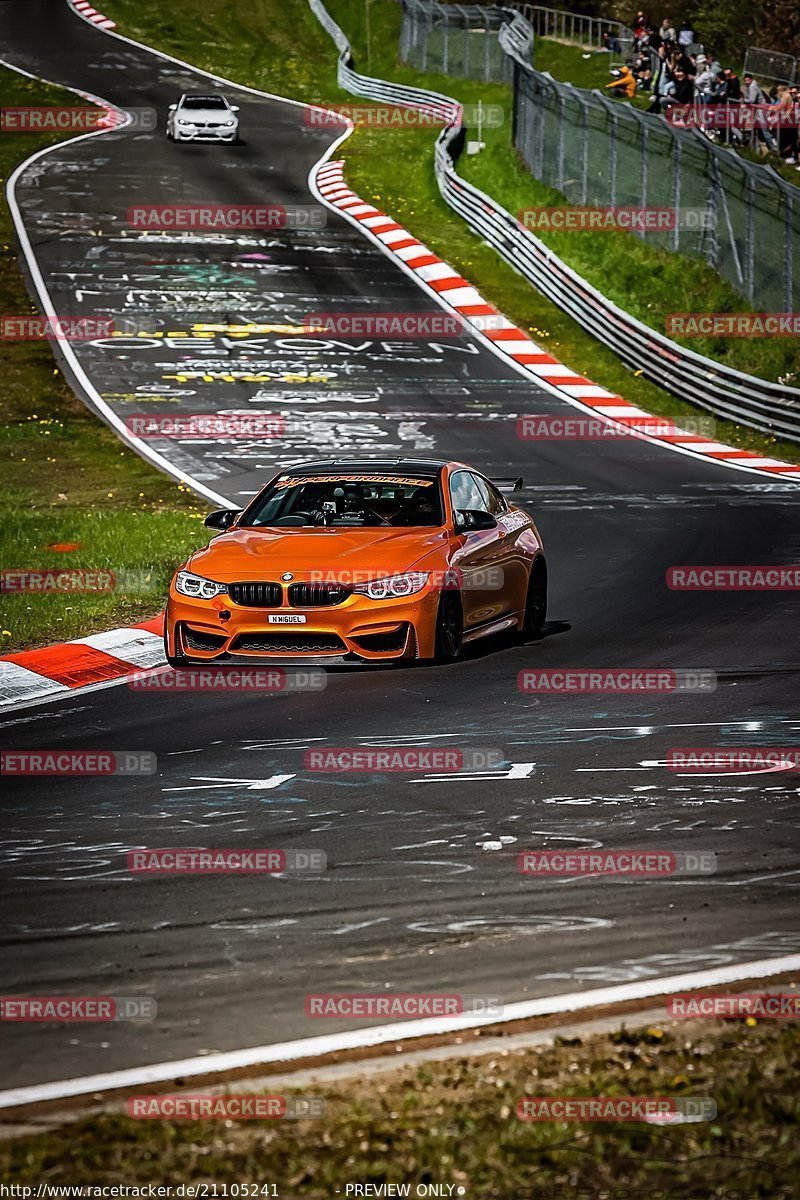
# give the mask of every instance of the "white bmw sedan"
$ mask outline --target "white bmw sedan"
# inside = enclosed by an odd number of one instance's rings
[[[239,123],[237,115],[238,107],[230,105],[224,96],[218,94],[184,93],[177,103],[170,105],[166,127],[167,137],[173,141],[216,141],[235,142],[238,137]]]

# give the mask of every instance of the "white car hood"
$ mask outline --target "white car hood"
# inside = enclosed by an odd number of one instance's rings
[[[231,110],[207,109],[189,109],[181,108],[176,111],[176,118],[194,123],[211,124],[224,124],[228,121],[236,119],[236,115]]]

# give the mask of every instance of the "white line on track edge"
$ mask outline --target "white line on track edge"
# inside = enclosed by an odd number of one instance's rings
[[[0,1091],[0,1109],[168,1081],[180,1077],[187,1078],[210,1075],[238,1069],[319,1056],[334,1052],[451,1033],[540,1016],[571,1012],[657,996],[800,971],[800,955],[795,954],[626,984],[529,1000],[505,1005],[502,1016],[428,1018],[361,1029],[109,1072],[89,1076]]]

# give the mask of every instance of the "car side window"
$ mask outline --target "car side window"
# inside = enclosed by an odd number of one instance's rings
[[[507,503],[497,489],[488,481],[480,476],[473,476],[477,486],[484,500],[483,509],[487,512],[496,517],[505,513],[508,509]]]
[[[487,500],[479,489],[477,479],[469,471],[457,471],[450,478],[450,493],[453,510],[475,510],[484,512],[488,511],[486,506]]]

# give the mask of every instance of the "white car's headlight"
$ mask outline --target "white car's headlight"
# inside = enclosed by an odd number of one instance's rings
[[[230,119],[223,122],[224,126],[233,126],[237,123],[235,119]]]
[[[425,586],[429,577],[428,573],[416,572],[410,572],[402,574],[381,578],[364,583],[357,584],[353,589],[355,593],[367,596],[372,599],[377,600],[392,598],[403,598],[414,594],[422,590]]]
[[[209,580],[186,571],[179,571],[175,579],[175,588],[181,594],[191,598],[211,599],[218,595],[226,592],[228,585]]]
[[[177,118],[177,123],[180,125],[189,125],[194,123],[190,121],[182,118]]]

